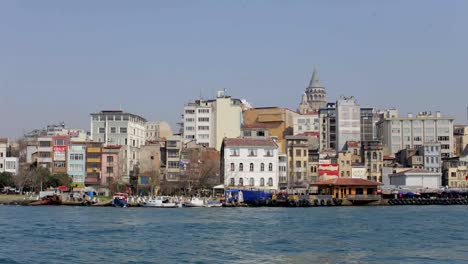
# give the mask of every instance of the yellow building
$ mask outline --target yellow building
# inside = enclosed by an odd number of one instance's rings
[[[468,161],[464,160],[467,158],[453,158],[453,159],[445,161],[443,165],[443,174],[446,181],[444,184],[447,184],[451,188],[468,188]]]
[[[337,199],[346,199],[352,202],[367,202],[379,200],[380,196],[377,191],[380,183],[375,182],[362,179],[344,178],[336,178],[318,182],[311,185],[318,187],[318,193],[322,195],[331,195]]]
[[[279,148],[280,153],[286,153],[286,141],[285,137],[288,135],[293,135],[293,120],[295,116],[299,116],[299,114],[293,111],[286,108],[272,107],[263,107],[261,108],[252,108],[247,110],[243,112],[243,124],[246,125],[262,124],[266,128],[269,130],[270,136],[274,138]]]
[[[309,155],[308,151],[309,143],[309,138],[306,136],[286,136],[286,145],[288,161],[288,184],[289,188],[307,188],[310,182],[310,178],[308,172],[308,163]]]
[[[347,151],[342,151],[338,153],[338,155],[339,173],[340,177],[343,177],[348,178],[352,177],[352,158],[353,156],[351,152]]]

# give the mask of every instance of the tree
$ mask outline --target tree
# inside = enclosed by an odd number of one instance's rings
[[[72,181],[68,174],[64,173],[56,173],[58,174],[53,174],[46,178],[46,180],[45,184],[47,187],[51,187],[55,188],[60,186],[64,186],[69,187],[72,182]]]
[[[14,184],[13,178],[11,173],[7,172],[4,172],[0,173],[0,186],[1,188],[6,187],[13,186]]]

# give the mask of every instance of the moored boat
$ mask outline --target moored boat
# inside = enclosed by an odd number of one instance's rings
[[[141,203],[140,205],[144,207],[148,207],[165,208],[175,208],[179,207],[178,203],[176,202],[174,198],[166,196],[157,196]]]
[[[113,206],[118,207],[128,207],[128,201],[127,194],[123,193],[116,193],[113,197],[111,202]]]
[[[192,197],[190,201],[183,204],[184,207],[206,207],[207,204],[205,200],[197,197]]]

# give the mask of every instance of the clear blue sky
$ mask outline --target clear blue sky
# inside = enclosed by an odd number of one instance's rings
[[[316,65],[328,93],[328,101],[335,101],[339,95],[355,95],[362,106],[374,106],[380,108],[397,107],[401,113],[429,110],[438,110],[457,119],[459,123],[465,123],[468,91],[468,1],[193,1],[5,1],[0,1],[0,111],[1,115],[0,136],[16,137],[26,131],[54,122],[65,121],[69,127],[89,129],[89,113],[104,109],[118,109],[121,105],[124,110],[141,115],[150,120],[167,120],[174,125],[179,119],[183,104],[201,95],[206,98],[214,95],[216,90],[226,88],[231,96],[246,99],[255,106],[280,106],[296,109],[310,78],[312,69]]]

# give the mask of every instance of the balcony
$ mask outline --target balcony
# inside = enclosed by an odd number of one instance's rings
[[[86,172],[89,173],[99,173],[101,172],[100,168],[87,168]]]
[[[87,158],[87,162],[90,163],[100,163],[101,162],[100,158]]]
[[[97,147],[88,147],[87,150],[88,153],[99,153],[101,152],[101,148]]]

